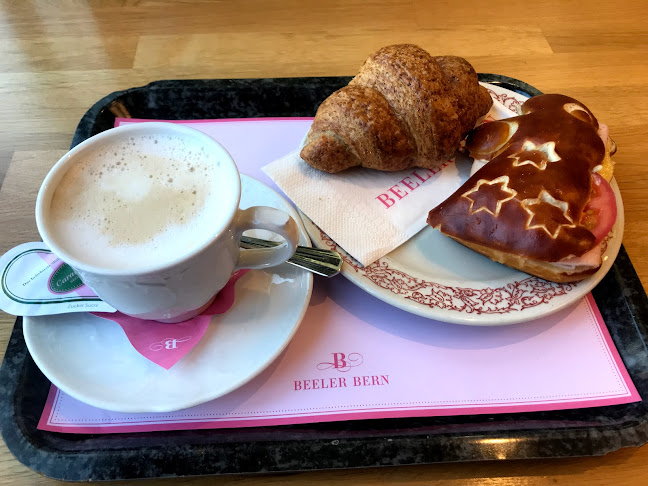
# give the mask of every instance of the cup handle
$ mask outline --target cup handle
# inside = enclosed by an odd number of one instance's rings
[[[237,240],[239,240],[243,232],[250,229],[264,229],[278,234],[286,240],[282,244],[271,248],[251,249],[240,249],[236,269],[248,268],[252,269],[276,266],[286,261],[294,254],[299,241],[299,229],[295,221],[287,213],[274,208],[262,206],[254,206],[239,212],[237,223]]]

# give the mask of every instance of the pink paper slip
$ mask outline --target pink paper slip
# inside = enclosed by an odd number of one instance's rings
[[[310,305],[296,336],[276,361],[252,381],[225,396],[198,406],[177,412],[136,414],[114,413],[88,406],[52,387],[38,427],[44,430],[74,433],[98,433],[259,426],[359,419],[521,412],[591,407],[627,403],[641,400],[625,368],[591,295],[565,310],[536,321],[501,327],[470,327],[438,322],[404,312],[373,297],[340,276],[330,279],[316,279]],[[310,120],[266,120],[192,123],[192,125],[214,136],[232,153],[241,171],[274,186],[259,168],[295,147],[309,128]]]
[[[111,313],[102,312],[92,314],[98,317],[116,322],[123,330],[132,346],[143,356],[149,360],[168,370],[187,354],[202,338],[210,323],[212,316],[225,313],[230,309],[234,302],[235,296],[235,285],[239,278],[246,274],[250,270],[239,270],[232,275],[228,283],[215,297],[212,303],[198,316],[180,323],[165,325],[153,321],[132,317],[119,312]]]

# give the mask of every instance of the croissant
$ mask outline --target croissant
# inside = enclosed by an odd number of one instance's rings
[[[433,169],[451,158],[461,141],[474,126],[478,118],[486,114],[493,102],[486,89],[479,85],[477,75],[471,65],[463,58],[452,56],[434,57],[416,45],[402,44],[381,48],[367,59],[349,85],[333,93],[319,107],[303,148],[300,154],[302,159],[315,168],[331,173],[336,173],[354,166],[361,166],[384,171],[397,171],[416,166]]]

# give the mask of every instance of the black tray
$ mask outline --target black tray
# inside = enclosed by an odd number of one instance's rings
[[[53,478],[68,480],[100,480],[236,473],[258,473],[484,460],[601,455],[623,447],[644,445],[648,440],[648,405],[646,401],[624,405],[561,411],[445,417],[367,420],[289,426],[95,435],[60,434],[36,429],[51,384],[35,365],[26,348],[22,330],[22,318],[17,318],[0,373],[0,418],[4,440],[17,459],[31,468]],[[325,96],[349,82],[349,77],[276,79],[161,81],[109,95],[94,105],[80,121],[72,145],[113,126],[116,116],[159,119],[190,119],[275,116],[312,116]],[[601,312],[630,375],[641,396],[648,398],[647,297],[623,247],[612,269],[593,292]],[[519,81],[496,75],[480,75],[480,79],[533,95],[540,91]]]

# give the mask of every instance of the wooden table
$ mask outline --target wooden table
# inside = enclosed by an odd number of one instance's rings
[[[93,103],[110,92],[163,79],[353,75],[369,53],[385,44],[415,42],[434,54],[454,54],[466,57],[480,72],[499,73],[522,79],[545,92],[561,92],[583,101],[607,125],[619,148],[615,174],[624,199],[626,220],[624,243],[644,286],[648,286],[648,94],[648,10],[646,2],[628,0],[571,2],[562,0],[531,3],[513,0],[447,2],[443,1],[332,0],[325,2],[301,0],[177,1],[153,0],[91,1],[1,1],[0,24],[0,253],[24,241],[38,240],[33,214],[35,194],[46,171],[68,148],[78,120]],[[622,450],[600,458],[460,464],[305,473],[290,475],[167,480],[164,484],[357,484],[473,484],[514,485],[567,484],[573,485],[648,484],[648,447]],[[55,483],[20,465],[2,444],[0,448],[0,484],[38,485]],[[0,318],[0,346],[4,349],[15,318],[2,314]],[[145,484],[162,484],[160,479]]]

